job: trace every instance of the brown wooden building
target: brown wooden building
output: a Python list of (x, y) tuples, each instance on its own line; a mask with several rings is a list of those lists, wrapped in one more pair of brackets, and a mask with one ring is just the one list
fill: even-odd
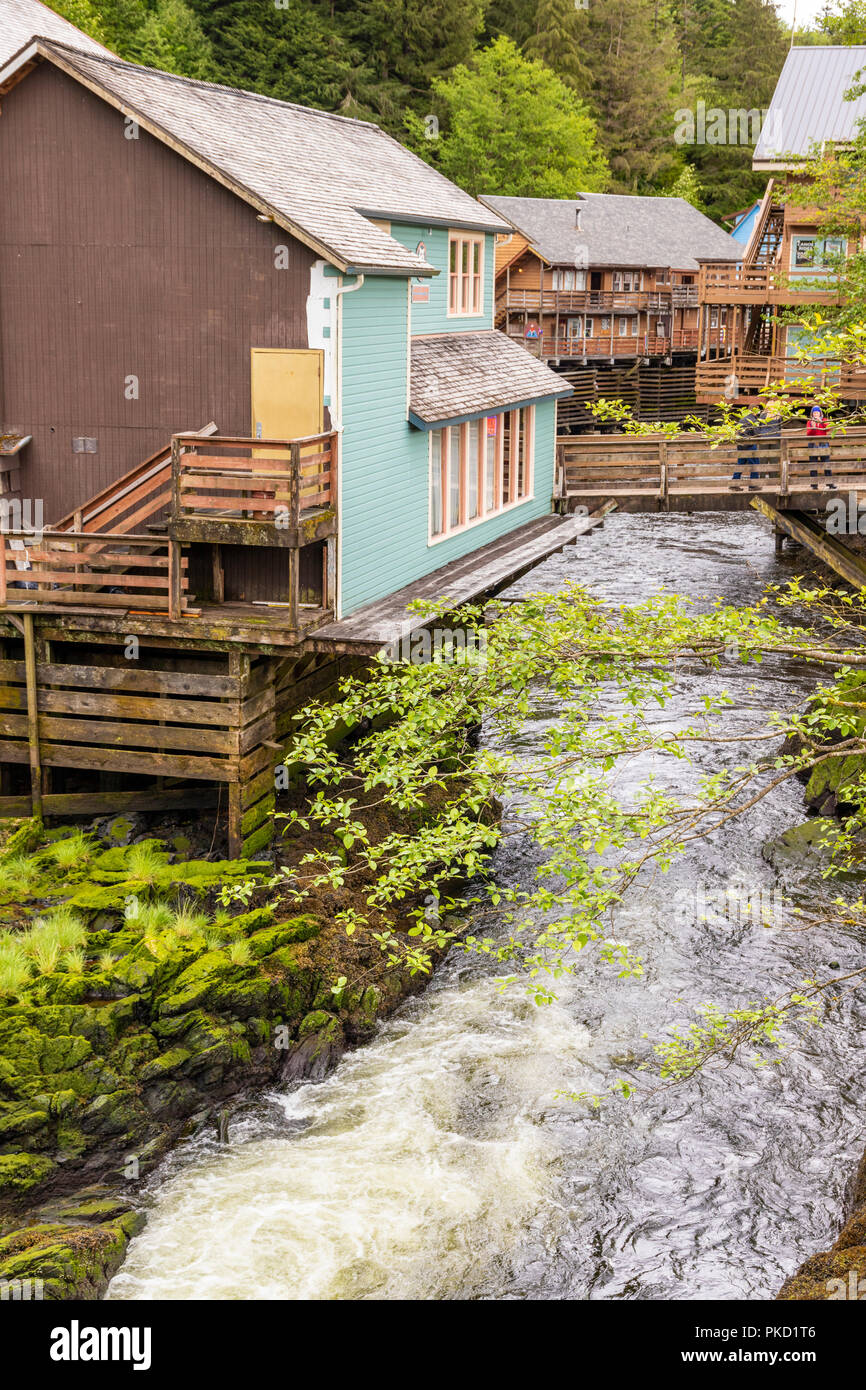
[[(820, 147), (849, 144), (866, 112), (866, 97), (848, 101), (844, 95), (866, 63), (866, 46), (791, 48), (781, 74), (754, 153), (753, 169), (771, 176), (738, 263), (707, 261), (700, 267), (699, 286), (701, 325), (697, 396), (703, 403), (756, 399), (761, 389), (774, 383), (805, 396), (824, 383), (836, 386), (843, 401), (866, 400), (866, 370), (855, 364), (808, 356), (812, 339), (805, 327), (790, 320), (797, 310), (838, 303), (837, 274), (845, 259), (863, 246), (863, 231), (845, 236), (827, 226), (827, 210), (812, 206), (804, 175), (807, 162)], [(713, 329), (724, 315), (728, 326), (726, 341), (720, 345)]]
[[(741, 252), (730, 236), (682, 199), (584, 193), (574, 200), (492, 197), (483, 200), (513, 224), (514, 231), (497, 239), (497, 324), (541, 359), (555, 364), (596, 359), (671, 359), (681, 353), (693, 359), (698, 347), (698, 273), (702, 258), (735, 261)], [(725, 324), (720, 323), (715, 340), (724, 342)]]

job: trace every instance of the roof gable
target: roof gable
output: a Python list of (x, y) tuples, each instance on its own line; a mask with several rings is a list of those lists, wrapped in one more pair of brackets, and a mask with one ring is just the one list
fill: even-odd
[(372, 215), (411, 222), (467, 226), (490, 231), (506, 229), (502, 220), (373, 124), (229, 88), (176, 76), (40, 38), (35, 45), (39, 55), (139, 122), (141, 128), (163, 141), (344, 271), (428, 275), (437, 271), (369, 220)]

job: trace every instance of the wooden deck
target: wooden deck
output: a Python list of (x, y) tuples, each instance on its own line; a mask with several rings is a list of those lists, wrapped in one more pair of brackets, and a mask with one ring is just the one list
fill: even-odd
[(349, 617), (320, 627), (305, 638), (304, 646), (306, 650), (349, 654), (370, 654), (429, 624), (429, 618), (408, 611), (408, 605), (418, 599), (437, 600), (447, 598), (455, 607), (496, 592), (603, 521), (605, 514), (616, 504), (612, 502), (605, 506), (596, 508), (591, 516), (548, 517), (535, 521), (379, 600), (363, 607)]

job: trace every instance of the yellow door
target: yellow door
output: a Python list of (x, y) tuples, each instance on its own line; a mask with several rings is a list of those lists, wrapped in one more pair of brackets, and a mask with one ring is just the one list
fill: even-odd
[(255, 438), (290, 440), (323, 432), (323, 350), (251, 349), (252, 414), (252, 433)]

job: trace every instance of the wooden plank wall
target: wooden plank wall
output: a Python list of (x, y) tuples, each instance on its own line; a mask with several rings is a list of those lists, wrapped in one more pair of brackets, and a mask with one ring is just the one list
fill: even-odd
[(708, 406), (695, 404), (695, 363), (668, 366), (661, 364), (642, 366), (633, 363), (628, 365), (590, 364), (586, 366), (563, 369), (560, 373), (574, 388), (574, 396), (558, 402), (558, 431), (579, 433), (596, 431), (599, 426), (585, 405), (587, 401), (595, 402), (604, 399), (620, 399), (630, 406), (639, 420), (650, 421), (683, 420), (687, 414), (696, 414), (706, 419), (710, 412)]
[(192, 653), (166, 648), (144, 651), (137, 661), (126, 660), (122, 646), (95, 647), (83, 640), (56, 642), (43, 635), (47, 623), (26, 615), (23, 638), (8, 631), (0, 643), (0, 815), (90, 816), (126, 811), (217, 811), (226, 817), (230, 856), (252, 855), (270, 843), (274, 835), (275, 767), (282, 763), (293, 728), (292, 712), (306, 701), (329, 690), (358, 660), (295, 652), (284, 657), (250, 655), (240, 650)]
[[(46, 520), (60, 517), (167, 443), (174, 432), (198, 428), (213, 419), (224, 434), (250, 435), (250, 347), (307, 348), (306, 304), (314, 254), (277, 227), (257, 222), (253, 209), (142, 130), (137, 140), (125, 138), (124, 116), (47, 63), (42, 65), (4, 97), (0, 130), (0, 362), (0, 423), (34, 436), (26, 452), (25, 495), (44, 499)], [(72, 453), (72, 439), (97, 438), (97, 453)], [(138, 379), (138, 398), (128, 400), (124, 383), (130, 375)], [(288, 246), (287, 268), (275, 264), (275, 245)]]

